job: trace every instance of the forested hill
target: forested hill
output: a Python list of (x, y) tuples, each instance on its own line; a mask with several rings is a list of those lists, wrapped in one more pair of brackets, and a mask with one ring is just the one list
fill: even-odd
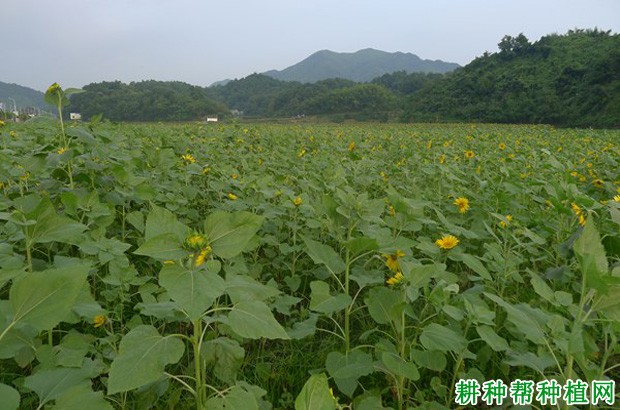
[(409, 121), (446, 120), (515, 123), (547, 123), (570, 126), (620, 127), (620, 35), (596, 30), (571, 30), (565, 35), (548, 35), (531, 44), (523, 34), (515, 37), (505, 36), (499, 44), (499, 52), (492, 54), (486, 53), (466, 66), (430, 84), (408, 97), (405, 103), (403, 119)]
[(120, 121), (183, 121), (199, 119), (211, 114), (223, 114), (228, 113), (228, 109), (223, 105), (208, 98), (205, 88), (194, 86), (181, 82), (166, 82), (149, 80), (135, 83), (125, 84), (119, 81), (95, 83), (83, 87), (84, 93), (76, 94), (71, 97), (70, 106), (72, 111), (79, 112), (86, 118), (102, 113), (105, 118)]
[(48, 110), (51, 108), (44, 103), (43, 93), (34, 89), (11, 83), (7, 83), (0, 81), (0, 102), (4, 103), (7, 110), (12, 109), (14, 103), (18, 108), (29, 107), (38, 108)]
[(179, 82), (146, 81), (137, 83), (106, 82), (84, 86), (86, 92), (72, 97), (70, 110), (81, 112), (86, 118), (99, 113), (112, 120), (194, 120), (212, 114), (225, 114), (228, 109), (242, 111), (245, 117), (288, 117), (300, 114), (315, 115), (334, 120), (352, 119), (382, 121), (451, 121), (517, 123), (547, 123), (561, 126), (596, 127), (620, 127), (620, 35), (596, 30), (573, 30), (563, 35), (549, 35), (532, 44), (524, 35), (503, 37), (496, 53), (485, 53), (466, 66), (446, 74), (397, 72), (380, 76), (367, 83), (360, 83), (344, 79), (331, 79), (310, 83), (282, 81), (258, 73), (223, 85), (202, 88)]
[(262, 74), (284, 81), (296, 81), (304, 83), (311, 83), (327, 79), (338, 78), (346, 79), (358, 82), (366, 82), (384, 74), (388, 74), (400, 71), (408, 73), (414, 72), (433, 73), (445, 73), (458, 68), (458, 64), (446, 62), (439, 60), (424, 60), (414, 54), (398, 52), (392, 53), (369, 48), (352, 53), (340, 53), (328, 50), (322, 50), (315, 53), (300, 62), (281, 71), (271, 70)]

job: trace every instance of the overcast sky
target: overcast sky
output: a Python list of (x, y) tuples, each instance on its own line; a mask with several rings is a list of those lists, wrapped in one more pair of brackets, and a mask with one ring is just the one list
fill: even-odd
[(414, 53), (424, 59), (439, 59), (464, 65), (486, 51), (497, 52), (497, 44), (505, 34), (516, 35), (523, 32), (532, 42), (549, 33), (562, 34), (573, 28), (598, 28), (620, 33), (620, 0), (307, 0), (219, 0), (0, 0), (0, 80), (44, 90), (56, 80), (64, 87), (77, 87), (106, 80), (136, 81), (148, 79), (181, 81), (203, 86), (228, 78), (241, 78), (253, 73), (285, 68), (300, 61), (316, 51), (326, 49), (341, 52), (350, 52), (369, 47), (391, 52), (398, 51)]

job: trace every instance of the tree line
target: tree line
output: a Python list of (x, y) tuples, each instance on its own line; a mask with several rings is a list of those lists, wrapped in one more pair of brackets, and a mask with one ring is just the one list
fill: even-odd
[(126, 84), (117, 81), (90, 84), (84, 87), (85, 92), (72, 97), (72, 111), (79, 111), (87, 118), (96, 114), (118, 121), (178, 121), (199, 119), (211, 114), (228, 115), (231, 110), (241, 111), (245, 117), (288, 117), (302, 115), (322, 116), (331, 119), (422, 121), (449, 121), (519, 123), (546, 123), (564, 126), (620, 127), (620, 35), (595, 29), (591, 30), (572, 30), (563, 35), (552, 34), (532, 43), (522, 34), (502, 38), (495, 53), (486, 52), (466, 66), (446, 74), (433, 74), (397, 72), (383, 75), (367, 83), (357, 83), (349, 80), (331, 79), (308, 84), (282, 81), (260, 74), (255, 74), (217, 86), (202, 88), (179, 82), (146, 81)]

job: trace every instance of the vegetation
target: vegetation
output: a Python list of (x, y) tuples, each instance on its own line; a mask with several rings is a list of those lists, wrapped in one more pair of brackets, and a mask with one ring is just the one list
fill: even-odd
[[(455, 384), (461, 379), (517, 381), (619, 380), (620, 370), (620, 196), (618, 131), (557, 130), (549, 126), (453, 125), (246, 125), (66, 123), (37, 119), (21, 124), (0, 125), (0, 365), (0, 402), (5, 409), (144, 409), (148, 408), (203, 409), (455, 409)], [(54, 85), (47, 98), (61, 108), (71, 92)], [(613, 408), (602, 401), (595, 408)]]
[(85, 93), (73, 96), (71, 100), (71, 108), (88, 118), (102, 113), (108, 119), (120, 121), (183, 121), (199, 119), (208, 115), (223, 114), (229, 112), (224, 106), (209, 99), (203, 88), (179, 82), (144, 81), (135, 83), (124, 84), (119, 81), (91, 84), (84, 87)]
[(506, 35), (499, 44), (500, 52), (479, 57), (463, 68), (431, 84), (409, 97), (403, 117), (406, 121), (435, 120), (478, 121), (508, 123), (545, 123), (573, 126), (620, 127), (620, 35), (596, 30), (572, 30), (566, 35), (549, 35), (532, 44), (522, 34), (514, 38)]

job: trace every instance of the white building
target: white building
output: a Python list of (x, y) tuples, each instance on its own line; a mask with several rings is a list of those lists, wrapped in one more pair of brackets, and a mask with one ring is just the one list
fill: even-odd
[(81, 114), (79, 113), (70, 113), (70, 119), (73, 120), (81, 120)]

